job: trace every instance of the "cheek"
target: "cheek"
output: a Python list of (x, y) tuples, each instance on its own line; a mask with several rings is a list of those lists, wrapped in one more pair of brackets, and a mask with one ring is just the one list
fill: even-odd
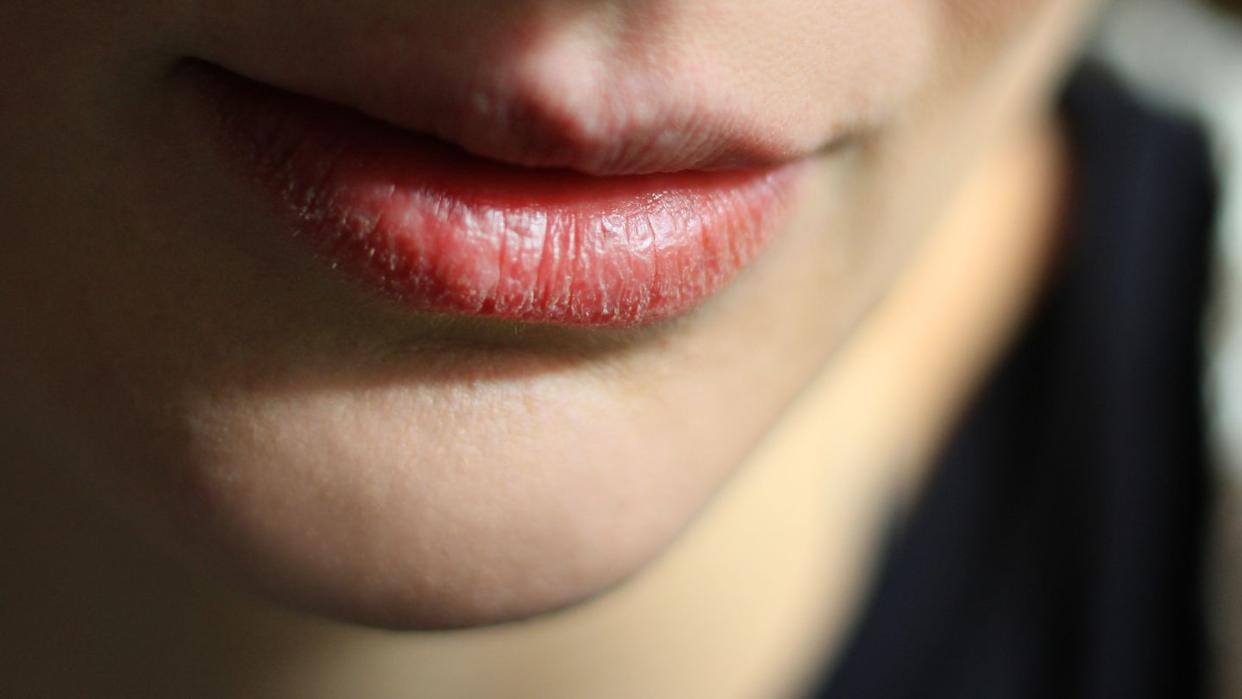
[(679, 32), (692, 36), (691, 25), (711, 28), (713, 37), (728, 36), (728, 41), (713, 42), (690, 56), (689, 70), (710, 76), (709, 83), (736, 90), (731, 98), (734, 103), (750, 104), (767, 124), (783, 122), (782, 130), (793, 142), (822, 144), (843, 133), (876, 133), (920, 110), (926, 102), (939, 102), (955, 90), (947, 84), (973, 79), (979, 65), (995, 60), (1050, 4), (1091, 5), (1093, 0), (834, 0), (830, 2), (703, 3), (686, 10)]
[(748, 2), (687, 4), (703, 14), (695, 20), (707, 25), (726, 25), (718, 33), (731, 39), (713, 44), (713, 51), (694, 67), (710, 77), (711, 84), (734, 90), (733, 101), (754, 104), (766, 124), (777, 124), (797, 142), (816, 148), (841, 137), (871, 130), (900, 112), (932, 75), (936, 52), (937, 8), (926, 0), (834, 0), (830, 2), (800, 0), (793, 2), (761, 3)]
[(1092, 0), (935, 0), (942, 6), (941, 11), (947, 34), (965, 42), (989, 44), (994, 42), (1014, 29), (1026, 19), (1030, 19), (1039, 9), (1055, 2), (1067, 2), (1084, 6), (1092, 4)]

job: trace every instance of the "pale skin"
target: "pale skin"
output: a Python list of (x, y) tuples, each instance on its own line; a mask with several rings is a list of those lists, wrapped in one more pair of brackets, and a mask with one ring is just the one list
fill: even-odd
[[(828, 661), (856, 609), (885, 519), (916, 492), (927, 462), (1027, 309), (1054, 254), (1066, 164), (1048, 98), (1093, 6), (1084, 2), (919, 2), (910, 8), (789, 1), (772, 3), (761, 32), (741, 3), (650, 3), (661, 33), (638, 31), (634, 53), (691, 66), (737, 61), (729, 88), (748, 119), (791, 153), (814, 152), (846, 121), (869, 135), (815, 155), (817, 175), (786, 232), (728, 291), (680, 322), (615, 336), (411, 318), (289, 251), (271, 216), (214, 163), (176, 116), (184, 106), (167, 72), (180, 55), (222, 57), (297, 85), (314, 83), (353, 54), (299, 50), (334, 25), (330, 4), (133, 5), (129, 13), (23, 2), (0, 13), (0, 77), (26, 98), (0, 116), (0, 154), (8, 172), (0, 208), (12, 232), (0, 280), (5, 383), (4, 557), (20, 575), (4, 576), (0, 597), (23, 601), (4, 623), (5, 681), (56, 696), (84, 684), (113, 695), (759, 697), (791, 695)], [(512, 78), (543, 86), (578, 44), (560, 41), (557, 2), (513, 6), (534, 37)], [(582, 3), (576, 33), (655, 21)], [(337, 44), (356, 47), (348, 30), (409, 9), (376, 1), (341, 23)], [(438, 20), (486, 35), (488, 19), (441, 10)], [(417, 630), (448, 625), (485, 627), (445, 634)], [(597, 86), (588, 82), (570, 103), (586, 105)], [(883, 29), (894, 44), (868, 54)]]

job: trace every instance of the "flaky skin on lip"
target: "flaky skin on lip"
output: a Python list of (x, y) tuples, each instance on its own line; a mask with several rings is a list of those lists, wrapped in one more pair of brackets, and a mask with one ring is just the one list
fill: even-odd
[(416, 310), (568, 325), (633, 325), (653, 322), (687, 312), (723, 287), (756, 256), (782, 223), (802, 162), (755, 168), (599, 177), (562, 169), (520, 167), (479, 158), (438, 140), (393, 127), (348, 109), (215, 72), (204, 80), (217, 103), (222, 140), (293, 221), (293, 232), (307, 239), (328, 262)]

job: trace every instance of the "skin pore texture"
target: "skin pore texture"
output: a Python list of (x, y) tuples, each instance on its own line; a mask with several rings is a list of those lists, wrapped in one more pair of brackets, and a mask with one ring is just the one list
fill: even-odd
[[(1058, 0), (683, 2), (394, 3), (184, 2), (68, 3), (19, 0), (0, 9), (0, 147), (5, 253), (0, 259), (0, 383), (4, 385), (3, 555), (14, 571), (0, 585), (4, 599), (23, 600), (0, 636), (13, 694), (232, 696), (496, 696), (786, 696), (819, 670), (847, 627), (887, 517), (915, 493), (927, 461), (1031, 302), (1054, 249), (1065, 162), (1047, 104), (1093, 3)], [(209, 62), (257, 81), (343, 104), (505, 162), (597, 172), (684, 166), (687, 152), (726, 163), (811, 157), (787, 226), (730, 286), (685, 316), (650, 325), (605, 330), (414, 314), (338, 275), (285, 234), (286, 223), (202, 133), (201, 94), (184, 69), (186, 59)], [(528, 617), (529, 621), (445, 633), (376, 630), (483, 626)], [(464, 104), (481, 105), (467, 120), (436, 119)]]

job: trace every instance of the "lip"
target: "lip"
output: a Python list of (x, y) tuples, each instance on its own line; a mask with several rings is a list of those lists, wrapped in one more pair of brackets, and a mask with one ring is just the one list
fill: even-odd
[(726, 286), (763, 248), (787, 220), (794, 193), (807, 167), (804, 159), (757, 167), (600, 176), (562, 169), (522, 167), (483, 158), (434, 138), (395, 127), (354, 110), (285, 91), (214, 69), (200, 71), (200, 82), (218, 114), (218, 137), (226, 152), (289, 219), (294, 236), (305, 239), (328, 264), (417, 311), (460, 314), (517, 321), (584, 326), (619, 326), (644, 324), (686, 313)]

